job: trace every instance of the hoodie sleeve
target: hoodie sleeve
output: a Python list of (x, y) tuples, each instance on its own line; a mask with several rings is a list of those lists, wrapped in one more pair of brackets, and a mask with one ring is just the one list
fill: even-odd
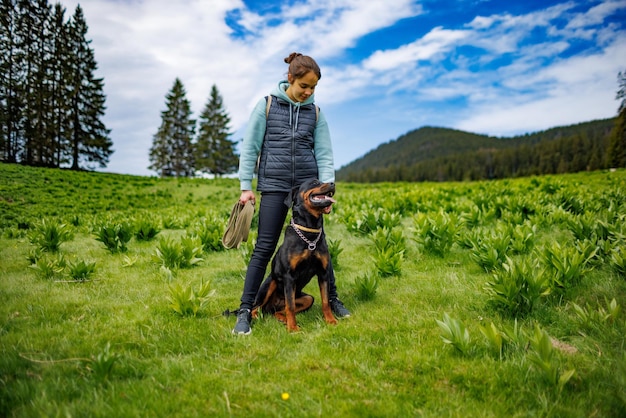
[(314, 145), (315, 155), (318, 167), (319, 180), (323, 182), (335, 182), (335, 177), (334, 160), (329, 128), (324, 115), (320, 109), (315, 131), (315, 143)]
[(266, 128), (266, 117), (265, 113), (266, 105), (266, 99), (262, 97), (256, 105), (252, 112), (244, 135), (239, 162), (239, 177), (241, 190), (252, 190), (252, 181), (258, 157), (260, 152), (264, 137)]

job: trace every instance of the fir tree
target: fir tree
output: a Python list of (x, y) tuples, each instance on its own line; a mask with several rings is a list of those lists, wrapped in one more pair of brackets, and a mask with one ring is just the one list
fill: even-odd
[(609, 167), (626, 167), (626, 72), (618, 72), (618, 79), (619, 89), (616, 95), (616, 99), (621, 100), (618, 111), (618, 116), (615, 122), (614, 130), (612, 130), (607, 151), (607, 160)]
[(70, 95), (71, 142), (72, 152), (71, 158), (72, 162), (71, 169), (80, 169), (79, 162), (98, 163), (100, 167), (105, 167), (112, 152), (112, 142), (108, 136), (109, 132), (101, 120), (105, 110), (105, 96), (103, 92), (104, 83), (102, 78), (95, 78), (95, 72), (97, 68), (94, 53), (86, 36), (88, 28), (83, 15), (82, 8), (78, 5), (72, 18), (70, 34), (71, 57), (69, 61)]
[(0, 160), (13, 163), (17, 162), (22, 148), (22, 135), (23, 117), (20, 108), (21, 84), (21, 73), (20, 58), (24, 56), (20, 52), (17, 44), (18, 18), (17, 0), (3, 0), (0, 4), (0, 72), (1, 76), (0, 81)]
[(151, 164), (148, 168), (158, 173), (162, 177), (187, 177), (193, 175), (194, 168), (192, 138), (195, 132), (195, 121), (191, 119), (190, 103), (186, 96), (186, 92), (180, 79), (176, 78), (172, 88), (166, 97), (166, 110), (161, 113), (161, 125), (153, 138), (153, 144), (150, 150), (150, 160)]
[(52, 10), (47, 0), (3, 0), (0, 7), (0, 161), (55, 167), (71, 163), (73, 169), (78, 169), (80, 163), (97, 163), (102, 167), (106, 166), (111, 150), (112, 143), (108, 136), (109, 132), (101, 121), (105, 108), (105, 97), (103, 93), (103, 80), (93, 76), (97, 68), (93, 53), (86, 38), (87, 28), (81, 8), (77, 7), (73, 20), (65, 22), (65, 10), (58, 2)]
[(228, 139), (230, 135), (229, 130), (230, 117), (228, 115), (223, 106), (223, 100), (216, 86), (214, 84), (211, 90), (210, 97), (206, 105), (199, 118), (199, 130), (195, 147), (195, 166), (196, 170), (213, 174), (217, 176), (221, 176), (235, 171), (238, 164), (238, 159), (235, 153), (235, 143)]
[(70, 144), (68, 139), (71, 131), (71, 126), (68, 111), (70, 101), (67, 87), (69, 76), (68, 65), (70, 53), (69, 47), (70, 43), (69, 38), (70, 24), (65, 22), (65, 8), (58, 2), (54, 8), (52, 19), (52, 27), (54, 43), (53, 52), (53, 66), (49, 76), (51, 94), (50, 103), (52, 110), (49, 135), (51, 142), (51, 151), (54, 156), (53, 166), (58, 167), (69, 162), (69, 156)]

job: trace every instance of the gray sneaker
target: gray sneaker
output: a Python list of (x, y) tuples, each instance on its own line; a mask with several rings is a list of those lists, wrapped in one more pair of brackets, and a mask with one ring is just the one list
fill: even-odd
[(351, 316), (350, 312), (343, 304), (340, 299), (334, 299), (330, 301), (331, 310), (337, 318), (346, 318)]
[(250, 325), (251, 321), (251, 313), (249, 309), (240, 309), (237, 315), (237, 321), (233, 330), (232, 329), (232, 333), (236, 335), (248, 335), (251, 333), (251, 329)]

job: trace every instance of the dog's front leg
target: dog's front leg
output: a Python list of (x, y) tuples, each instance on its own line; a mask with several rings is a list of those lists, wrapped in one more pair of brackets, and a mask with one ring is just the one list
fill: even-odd
[(291, 277), (284, 277), (285, 303), (285, 312), (287, 327), (288, 331), (299, 331), (299, 328), (297, 324), (295, 315), (296, 311), (295, 300), (295, 296), (296, 290), (294, 286), (294, 279)]
[(320, 291), (321, 298), (322, 302), (322, 310), (323, 316), (326, 322), (329, 324), (337, 325), (337, 321), (332, 313), (330, 306), (328, 293), (329, 293), (328, 289), (329, 285), (328, 274), (323, 274), (325, 275), (318, 276), (318, 280)]

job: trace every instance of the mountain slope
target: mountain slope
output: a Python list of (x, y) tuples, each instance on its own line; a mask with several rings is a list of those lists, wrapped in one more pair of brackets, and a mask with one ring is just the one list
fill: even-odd
[[(427, 166), (437, 161), (463, 160), (476, 159), (476, 154), (483, 154), (487, 153), (495, 155), (507, 151), (511, 153), (518, 149), (530, 149), (538, 155), (560, 151), (547, 144), (558, 140), (560, 145), (562, 141), (602, 142), (607, 138), (616, 120), (612, 118), (553, 128), (535, 133), (505, 138), (500, 138), (466, 132), (447, 128), (429, 127), (422, 127), (399, 137), (398, 139), (382, 144), (362, 157), (337, 170), (337, 180), (347, 180), (362, 179), (365, 173), (381, 173), (402, 167), (405, 172), (408, 168), (420, 166), (422, 171)], [(589, 152), (585, 147), (577, 147), (578, 152)], [(391, 178), (382, 180), (398, 180), (397, 173)], [(380, 177), (375, 181), (381, 181)]]

